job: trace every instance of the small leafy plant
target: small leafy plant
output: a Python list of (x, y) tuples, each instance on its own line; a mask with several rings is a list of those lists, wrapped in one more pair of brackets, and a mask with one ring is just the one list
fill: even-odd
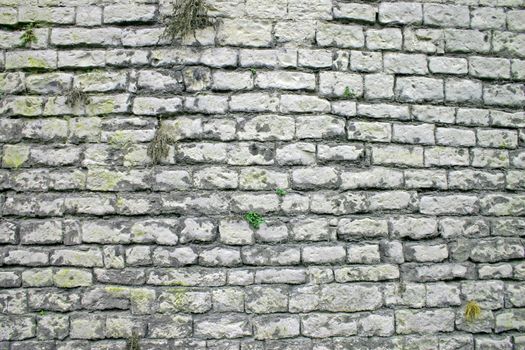
[(33, 43), (37, 43), (37, 38), (34, 32), (35, 25), (34, 23), (30, 23), (25, 27), (24, 31), (21, 35), (20, 37), (21, 45), (25, 47), (26, 47)]
[(212, 24), (211, 20), (208, 17), (208, 10), (213, 9), (208, 5), (206, 4), (205, 0), (177, 0), (173, 11), (172, 15), (167, 18), (166, 23), (166, 27), (161, 37), (163, 39), (167, 39), (173, 42), (184, 37), (189, 34), (194, 32), (198, 29), (204, 28)]
[(255, 75), (257, 71), (255, 68), (250, 68), (250, 73), (251, 71), (252, 75)]
[(353, 95), (353, 94), (348, 86), (346, 86), (343, 93), (343, 97), (347, 98), (351, 98)]
[(473, 300), (471, 300), (467, 302), (465, 309), (465, 317), (468, 322), (472, 322), (479, 318), (481, 313), (481, 308), (477, 302)]
[(244, 216), (245, 219), (250, 225), (252, 227), (255, 229), (259, 229), (261, 224), (265, 223), (264, 222), (264, 220), (262, 216), (256, 212), (250, 211), (251, 212), (247, 212)]
[(280, 188), (277, 188), (275, 191), (277, 195), (282, 197), (286, 195), (287, 193), (284, 189)]
[(137, 333), (133, 332), (131, 337), (129, 338), (127, 346), (127, 350), (140, 350), (139, 339)]
[(81, 90), (78, 88), (73, 87), (73, 88), (68, 91), (66, 95), (66, 103), (69, 107), (73, 107), (79, 105), (84, 104), (87, 100), (86, 94)]

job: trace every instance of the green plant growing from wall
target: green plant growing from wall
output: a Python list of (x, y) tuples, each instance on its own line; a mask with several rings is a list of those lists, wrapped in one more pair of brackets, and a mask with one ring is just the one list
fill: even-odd
[(282, 197), (286, 195), (287, 193), (284, 189), (280, 188), (277, 188), (275, 191), (277, 195)]
[(127, 346), (127, 350), (140, 350), (139, 339), (139, 338), (136, 332), (133, 332), (131, 337), (128, 340)]
[(203, 0), (177, 0), (174, 6), (173, 13), (166, 20), (166, 27), (160, 39), (167, 39), (171, 42), (184, 38), (186, 35), (194, 33), (198, 29), (204, 28), (212, 24), (212, 22), (208, 16), (208, 10), (213, 9)]
[(343, 93), (343, 97), (348, 98), (352, 98), (353, 96), (353, 94), (348, 86), (346, 86)]
[(73, 107), (81, 105), (86, 103), (87, 101), (87, 97), (85, 93), (80, 89), (79, 88), (73, 87), (66, 94), (66, 103), (69, 107)]
[(481, 313), (481, 308), (477, 302), (473, 300), (469, 300), (471, 301), (468, 301), (465, 307), (465, 318), (468, 322), (472, 322), (479, 318)]
[(250, 211), (251, 212), (247, 212), (244, 216), (245, 219), (250, 225), (252, 227), (255, 229), (259, 229), (261, 224), (265, 223), (264, 222), (264, 220), (262, 216), (256, 212)]
[(159, 126), (156, 130), (154, 137), (150, 144), (148, 145), (147, 152), (148, 156), (152, 159), (153, 164), (157, 164), (164, 158), (168, 156), (169, 152), (169, 144), (173, 141), (167, 131), (165, 127)]
[(33, 23), (29, 23), (25, 28), (23, 32), (20, 37), (20, 41), (22, 46), (25, 47), (29, 46), (33, 43), (37, 43), (37, 38), (34, 32), (35, 24)]

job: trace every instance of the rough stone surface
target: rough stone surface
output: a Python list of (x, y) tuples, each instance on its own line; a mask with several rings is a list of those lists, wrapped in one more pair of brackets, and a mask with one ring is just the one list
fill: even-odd
[[(179, 0), (0, 0), (0, 350), (129, 350), (131, 337), (139, 337), (140, 349), (289, 350), (516, 350), (525, 348), (525, 4), (524, 0), (207, 0), (212, 24), (173, 42), (161, 34)], [(482, 308), (478, 319), (467, 320), (464, 309), (471, 300)], [(150, 153), (161, 135), (166, 142), (159, 160)], [(34, 23), (32, 42), (23, 43)]]

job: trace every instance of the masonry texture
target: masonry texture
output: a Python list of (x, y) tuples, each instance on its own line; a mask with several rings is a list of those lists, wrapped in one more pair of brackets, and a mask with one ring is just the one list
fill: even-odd
[[(350, 350), (525, 350), (525, 0), (440, 0), (415, 2), (311, 0), (208, 0), (213, 25), (174, 43), (162, 37), (165, 17), (173, 12), (173, 0), (0, 0), (0, 350), (138, 350), (133, 344), (138, 338), (140, 349)], [(146, 151), (160, 125), (171, 138), (168, 155), (155, 165)], [(466, 320), (464, 307), (472, 300), (482, 309), (476, 320)], [(260, 214), (265, 222), (256, 230), (243, 217), (248, 211)]]

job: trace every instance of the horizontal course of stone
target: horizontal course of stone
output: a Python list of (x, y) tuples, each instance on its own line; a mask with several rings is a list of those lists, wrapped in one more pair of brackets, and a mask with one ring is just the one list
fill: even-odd
[[(208, 0), (212, 25), (173, 43), (162, 36), (165, 16), (172, 14), (175, 0), (0, 0), (0, 350), (138, 350), (132, 345), (137, 338), (141, 350), (209, 349), (222, 350), (524, 350), (525, 338), (525, 0), (430, 0), (408, 1), (308, 0)], [(146, 152), (160, 126), (170, 132), (169, 154), (155, 165)], [(482, 308), (478, 319), (466, 320), (464, 307), (472, 300)], [(243, 217), (251, 211), (261, 214), (265, 222), (256, 230)], [(28, 23), (35, 23), (33, 43), (22, 45)], [(81, 91), (84, 98), (77, 103), (67, 103), (70, 91)]]

